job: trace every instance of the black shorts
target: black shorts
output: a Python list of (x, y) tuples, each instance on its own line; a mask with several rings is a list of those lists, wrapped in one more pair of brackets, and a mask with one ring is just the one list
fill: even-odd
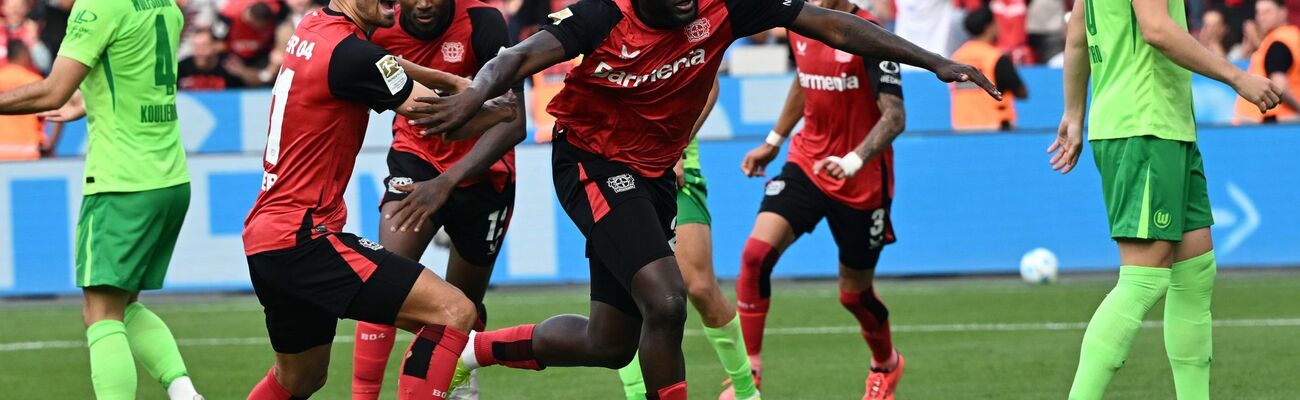
[(863, 270), (875, 268), (881, 248), (896, 241), (890, 218), (890, 200), (887, 196), (881, 207), (864, 210), (851, 207), (827, 195), (813, 183), (800, 167), (792, 163), (785, 163), (780, 174), (768, 182), (765, 189), (765, 196), (760, 207), (760, 212), (770, 212), (780, 215), (789, 222), (796, 236), (811, 232), (822, 218), (826, 218), (839, 251), (839, 262), (850, 268)]
[[(445, 229), (458, 254), (471, 264), (486, 267), (494, 264), (510, 222), (515, 198), (515, 184), (513, 180), (506, 184), (502, 191), (497, 191), (490, 181), (485, 180), (470, 186), (457, 188), (452, 192), (447, 201), (430, 219), (434, 232), (441, 228)], [(387, 189), (381, 201), (381, 206), (387, 202), (404, 200), (408, 194), (394, 189), (393, 184), (426, 181), (441, 175), (433, 165), (413, 154), (390, 149), (387, 160), (390, 174), (384, 182)]]
[(337, 320), (343, 318), (393, 326), (401, 306), (424, 268), (416, 262), (389, 252), (374, 242), (346, 233), (331, 233), (299, 243), (296, 247), (255, 254), (247, 257), (252, 284), (265, 313), (265, 321), (273, 349), (278, 353), (295, 354), (333, 341)]
[(674, 254), (676, 208), (677, 208), (675, 175), (670, 170), (658, 178), (649, 178), (639, 175), (626, 165), (605, 160), (596, 155), (580, 150), (569, 144), (561, 134), (553, 143), (553, 177), (557, 195), (566, 212), (587, 239), (586, 254), (590, 261), (591, 299), (611, 305), (631, 315), (641, 315), (629, 291), (632, 279), (640, 269), (651, 262)]

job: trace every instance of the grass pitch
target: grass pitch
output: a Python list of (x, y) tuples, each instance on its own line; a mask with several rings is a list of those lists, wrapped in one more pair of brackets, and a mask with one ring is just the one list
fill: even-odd
[[(884, 280), (877, 285), (890, 310), (896, 345), (908, 361), (898, 395), (904, 399), (1064, 399), (1072, 378), (1084, 325), (1115, 280), (1113, 275), (1066, 276), (1062, 284), (1033, 287), (1008, 278)], [(1293, 379), (1300, 366), (1300, 270), (1288, 269), (1263, 272), (1221, 271), (1215, 293), (1215, 354), (1212, 388), (1215, 399), (1293, 399), (1300, 391), (1300, 380)], [(776, 282), (765, 344), (764, 396), (769, 399), (860, 399), (867, 370), (868, 352), (850, 315), (838, 305), (836, 286), (831, 282)], [(242, 399), (270, 365), (273, 357), (265, 336), (260, 308), (253, 296), (146, 297), (146, 303), (169, 323), (179, 340), (196, 385), (212, 400)], [(0, 301), (0, 399), (93, 399), (78, 301)], [(553, 368), (542, 372), (518, 371), (495, 367), (480, 371), (483, 399), (621, 399), (621, 387), (614, 371), (590, 368)], [(1172, 399), (1174, 392), (1159, 325), (1163, 310), (1158, 304), (1135, 343), (1130, 359), (1111, 384), (1108, 399)], [(587, 288), (574, 287), (494, 290), (487, 295), (491, 327), (533, 322), (558, 313), (586, 313)], [(724, 375), (693, 314), (684, 342), (691, 399), (715, 399)], [(352, 322), (340, 322), (329, 382), (313, 399), (345, 399), (349, 398)], [(395, 397), (397, 361), (410, 336), (400, 337), (389, 366), (385, 398)], [(141, 370), (140, 399), (165, 399), (164, 391)]]

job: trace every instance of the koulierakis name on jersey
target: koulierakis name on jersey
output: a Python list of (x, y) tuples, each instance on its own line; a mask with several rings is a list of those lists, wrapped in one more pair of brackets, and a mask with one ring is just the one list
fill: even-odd
[(606, 78), (611, 82), (626, 87), (638, 87), (646, 83), (652, 83), (661, 80), (666, 80), (676, 75), (680, 71), (687, 68), (704, 65), (707, 58), (705, 49), (692, 49), (684, 56), (670, 63), (658, 67), (645, 74), (630, 73), (615, 69), (604, 62), (599, 63), (592, 75), (598, 78)]
[(855, 90), (860, 88), (860, 78), (854, 75), (849, 75), (843, 72), (838, 76), (829, 76), (812, 74), (800, 72), (798, 75), (801, 88), (812, 90), (831, 91), (842, 92), (848, 90)]

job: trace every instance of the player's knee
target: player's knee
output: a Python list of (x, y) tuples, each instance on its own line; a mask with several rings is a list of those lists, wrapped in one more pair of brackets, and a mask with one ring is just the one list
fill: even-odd
[(595, 353), (597, 366), (612, 369), (617, 369), (625, 367), (632, 361), (636, 354), (637, 349), (637, 345), (636, 341), (621, 341), (620, 343), (607, 346), (601, 346)]
[(279, 369), (278, 379), (281, 385), (292, 394), (299, 397), (308, 397), (324, 387), (327, 381), (328, 375), (328, 369), (323, 367), (321, 368), (300, 368), (293, 371), (283, 368)]
[(443, 306), (443, 311), (448, 320), (445, 324), (460, 330), (467, 332), (477, 323), (478, 315), (478, 309), (475, 303), (464, 297), (461, 297), (453, 301), (449, 302)]
[(687, 294), (692, 302), (696, 304), (701, 304), (712, 300), (719, 291), (716, 281), (712, 281), (698, 282), (698, 280), (695, 282), (687, 282)]
[(651, 299), (643, 304), (643, 319), (652, 327), (674, 327), (680, 331), (687, 317), (685, 290), (679, 288), (675, 290), (666, 290), (662, 293), (656, 295)]

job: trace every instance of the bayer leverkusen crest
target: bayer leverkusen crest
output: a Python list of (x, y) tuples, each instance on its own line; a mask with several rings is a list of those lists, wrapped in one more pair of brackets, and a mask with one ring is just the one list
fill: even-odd
[(684, 28), (684, 32), (689, 42), (699, 42), (707, 38), (710, 34), (712, 29), (710, 21), (706, 18), (702, 17), (689, 24)]
[(441, 49), (443, 58), (446, 62), (456, 63), (463, 61), (465, 53), (465, 48), (463, 44), (459, 42), (447, 42), (442, 45)]

